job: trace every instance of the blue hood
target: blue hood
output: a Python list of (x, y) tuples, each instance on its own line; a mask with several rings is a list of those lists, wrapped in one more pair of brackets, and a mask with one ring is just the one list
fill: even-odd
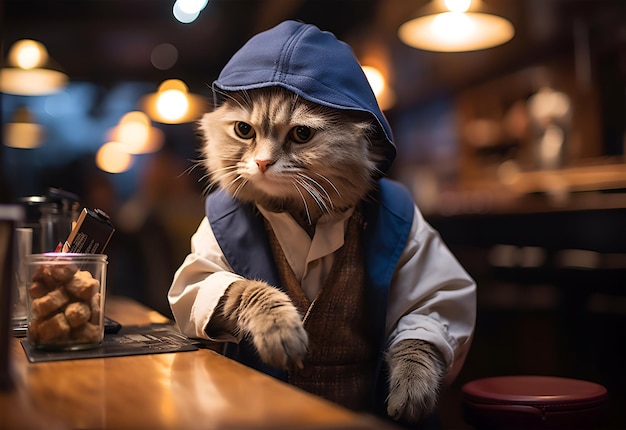
[(378, 167), (385, 173), (396, 156), (391, 129), (351, 48), (345, 43), (337, 39), (332, 33), (323, 31), (315, 26), (293, 21), (285, 21), (275, 27), (254, 36), (236, 53), (226, 65), (213, 85), (216, 106), (220, 101), (219, 91), (235, 91), (274, 86), (283, 87), (314, 103), (339, 109), (368, 112), (376, 119), (379, 129), (384, 135), (388, 143), (387, 162)]

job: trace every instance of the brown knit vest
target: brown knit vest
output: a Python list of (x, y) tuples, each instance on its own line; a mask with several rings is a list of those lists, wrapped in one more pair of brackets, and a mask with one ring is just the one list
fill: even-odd
[(289, 372), (289, 382), (294, 385), (307, 391), (352, 409), (357, 410), (365, 408), (372, 390), (375, 357), (374, 350), (368, 336), (369, 331), (368, 320), (365, 310), (364, 270), (359, 220), (360, 212), (356, 211), (349, 221), (344, 245), (337, 253), (331, 270), (316, 299), (311, 302), (307, 298), (286, 259), (277, 239), (266, 220), (266, 225), (270, 242), (283, 287), (303, 316), (304, 327), (309, 337), (309, 351), (304, 361), (304, 368)]

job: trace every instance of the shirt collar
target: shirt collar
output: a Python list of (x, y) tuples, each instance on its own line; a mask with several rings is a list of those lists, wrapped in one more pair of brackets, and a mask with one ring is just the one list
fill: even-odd
[(334, 253), (343, 246), (346, 224), (355, 209), (350, 208), (343, 212), (323, 215), (317, 222), (315, 232), (312, 238), (306, 233), (288, 212), (271, 212), (257, 205), (259, 210), (270, 223), (288, 262), (298, 280), (301, 281), (306, 274), (307, 267), (309, 263)]

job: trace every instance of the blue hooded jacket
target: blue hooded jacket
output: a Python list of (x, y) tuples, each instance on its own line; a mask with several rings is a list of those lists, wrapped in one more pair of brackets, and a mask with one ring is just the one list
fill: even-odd
[(367, 112), (375, 118), (379, 131), (388, 144), (385, 161), (378, 167), (383, 172), (387, 172), (396, 155), (391, 128), (379, 107), (368, 81), (350, 46), (339, 40), (330, 32), (322, 31), (315, 26), (294, 21), (285, 21), (275, 27), (254, 36), (236, 53), (226, 65), (213, 85), (215, 105), (221, 104), (220, 91), (234, 91), (276, 86), (285, 88), (314, 103), (338, 109)]
[[(216, 107), (223, 101), (222, 93), (275, 86), (283, 87), (314, 103), (338, 109), (370, 113), (380, 133), (379, 137), (387, 142), (386, 160), (377, 167), (383, 172), (387, 172), (396, 154), (390, 127), (378, 105), (368, 81), (350, 47), (337, 39), (332, 33), (321, 31), (315, 26), (292, 21), (286, 21), (271, 29), (254, 36), (232, 57), (213, 85)], [(379, 358), (376, 371), (378, 384), (373, 393), (373, 411), (384, 414), (384, 402), (386, 395), (386, 380), (382, 364), (385, 345), (385, 322), (388, 294), (394, 271), (407, 239), (414, 217), (414, 205), (411, 196), (403, 186), (387, 179), (379, 179), (377, 186), (363, 208), (364, 226), (362, 234), (366, 273), (366, 285), (368, 312), (373, 322), (372, 339), (378, 350)], [(280, 282), (261, 216), (253, 205), (240, 202), (221, 189), (207, 196), (206, 213), (214, 234), (224, 255), (235, 272), (250, 279), (261, 279), (280, 288)], [(286, 374), (261, 363), (252, 346), (245, 340), (239, 345), (230, 344), (226, 349), (226, 355), (273, 376), (286, 380)]]

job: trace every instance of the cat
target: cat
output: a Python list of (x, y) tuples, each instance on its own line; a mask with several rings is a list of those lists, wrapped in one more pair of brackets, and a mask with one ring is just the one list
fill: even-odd
[[(240, 200), (257, 204), (274, 212), (288, 212), (308, 231), (323, 214), (355, 206), (369, 194), (378, 173), (377, 164), (384, 155), (383, 146), (377, 142), (373, 125), (365, 116), (313, 104), (282, 88), (274, 87), (267, 89), (257, 89), (228, 95), (225, 103), (213, 112), (205, 114), (200, 125), (206, 142), (203, 148), (203, 158), (206, 169), (211, 175), (211, 184), (216, 184)], [(208, 330), (224, 330), (241, 333), (251, 339), (263, 362), (278, 368), (300, 367), (307, 352), (308, 338), (302, 324), (302, 317), (286, 293), (264, 282), (256, 280), (241, 280), (231, 284), (218, 307), (219, 311)], [(429, 343), (418, 340), (404, 340), (388, 351), (386, 357), (390, 377), (389, 384), (388, 414), (395, 419), (414, 422), (434, 411), (446, 369), (439, 352)]]
[(344, 112), (311, 103), (280, 87), (271, 87), (266, 89), (249, 90), (242, 93), (229, 95), (227, 102), (218, 109), (205, 115), (200, 125), (206, 144), (202, 149), (206, 169), (212, 176), (212, 184), (217, 184), (242, 201), (257, 203), (274, 212), (287, 211), (297, 218), (303, 228), (313, 225), (322, 214), (351, 207), (364, 198), (373, 185), (377, 171), (377, 165), (384, 156), (384, 143), (374, 139), (375, 129), (363, 114)]
[(456, 377), (469, 350), (475, 323), (475, 284), (420, 213), (407, 188), (386, 177), (397, 154), (390, 127), (351, 48), (331, 33), (301, 22), (286, 21), (254, 36), (231, 58), (212, 85), (215, 106), (198, 121), (202, 143), (199, 164), (207, 170), (206, 214), (191, 240), (191, 252), (175, 273), (167, 298), (179, 328), (186, 336), (224, 343), (224, 355), (346, 407), (366, 411), (404, 423), (415, 423), (434, 413), (442, 388)]

